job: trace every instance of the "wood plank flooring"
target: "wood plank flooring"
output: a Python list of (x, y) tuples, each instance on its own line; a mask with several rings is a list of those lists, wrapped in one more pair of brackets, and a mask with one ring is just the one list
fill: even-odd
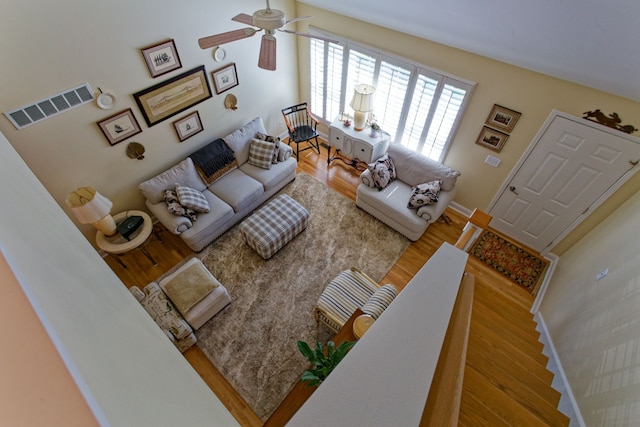
[[(469, 342), (459, 422), (460, 426), (491, 426), (538, 425), (567, 426), (569, 420), (556, 410), (559, 394), (550, 387), (553, 376), (546, 368), (547, 358), (542, 353), (530, 308), (534, 298), (529, 293), (471, 257), (466, 267), (476, 278)], [(154, 266), (138, 251), (122, 257), (128, 268), (124, 269), (110, 257), (104, 259), (126, 286), (137, 285), (141, 287), (161, 276), (191, 253), (180, 239), (165, 230), (162, 234), (162, 242), (153, 241), (147, 246), (159, 265)], [(419, 241), (412, 243), (382, 281), (403, 288), (444, 241), (454, 244), (460, 235), (467, 218), (449, 208), (446, 213), (452, 220), (451, 226), (441, 221), (431, 225)], [(183, 355), (243, 426), (262, 426), (261, 421), (195, 345)], [(341, 162), (334, 162), (327, 168), (327, 150), (323, 147), (320, 155), (311, 151), (302, 152), (297, 170), (313, 176), (336, 191), (355, 201), (359, 172)]]

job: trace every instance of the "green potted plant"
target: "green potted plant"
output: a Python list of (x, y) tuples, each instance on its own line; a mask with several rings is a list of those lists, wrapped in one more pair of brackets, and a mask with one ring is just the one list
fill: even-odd
[(316, 386), (323, 382), (332, 371), (344, 357), (356, 342), (344, 342), (336, 347), (333, 341), (328, 341), (325, 352), (320, 342), (316, 339), (315, 349), (312, 349), (305, 341), (297, 341), (298, 348), (303, 355), (311, 362), (312, 366), (304, 372), (301, 378), (301, 382), (305, 382), (308, 386)]
[(381, 129), (378, 123), (374, 121), (374, 122), (371, 123), (370, 128), (371, 128), (370, 135), (372, 137), (376, 137), (380, 135)]

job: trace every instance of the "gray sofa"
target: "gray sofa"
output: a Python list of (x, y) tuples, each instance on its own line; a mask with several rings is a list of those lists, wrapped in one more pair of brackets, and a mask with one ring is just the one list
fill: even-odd
[[(356, 194), (356, 205), (413, 241), (418, 240), (430, 225), (440, 217), (455, 196), (455, 184), (460, 172), (434, 161), (399, 144), (391, 143), (388, 148), (387, 154), (393, 163), (397, 177), (389, 182), (383, 189), (379, 189), (374, 182), (371, 166), (361, 174)], [(437, 202), (412, 209), (407, 206), (414, 186), (440, 180), (440, 190), (437, 198)]]
[[(288, 183), (295, 179), (297, 163), (291, 156), (291, 147), (280, 142), (276, 162), (267, 169), (249, 163), (249, 153), (252, 142), (258, 133), (267, 134), (262, 119), (258, 117), (222, 139), (232, 151), (237, 161), (237, 165), (209, 185), (204, 181), (190, 156), (168, 170), (140, 184), (139, 188), (146, 199), (145, 203), (150, 212), (170, 231), (178, 236), (194, 251), (198, 252), (259, 206)], [(174, 189), (177, 184), (196, 190), (204, 195), (210, 209), (208, 213), (197, 213), (197, 218), (194, 222), (187, 216), (177, 215), (169, 211), (164, 191)]]

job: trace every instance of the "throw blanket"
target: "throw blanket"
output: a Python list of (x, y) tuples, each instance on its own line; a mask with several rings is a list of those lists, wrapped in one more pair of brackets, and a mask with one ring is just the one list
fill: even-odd
[(190, 156), (203, 179), (209, 184), (230, 170), (238, 165), (233, 152), (227, 145), (224, 140), (219, 138), (210, 143), (204, 147), (195, 152)]

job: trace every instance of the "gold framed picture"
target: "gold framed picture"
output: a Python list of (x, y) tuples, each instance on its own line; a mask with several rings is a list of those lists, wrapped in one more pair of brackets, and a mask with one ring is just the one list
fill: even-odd
[(163, 82), (141, 91), (134, 94), (134, 98), (148, 126), (150, 127), (179, 113), (207, 99), (213, 97), (206, 74), (204, 64)]
[(495, 103), (485, 123), (488, 126), (503, 132), (509, 133), (512, 131), (521, 115), (521, 113), (496, 104)]
[(480, 145), (500, 153), (509, 136), (508, 134), (490, 128), (486, 126), (483, 126), (482, 130), (477, 140), (476, 139), (476, 144)]

